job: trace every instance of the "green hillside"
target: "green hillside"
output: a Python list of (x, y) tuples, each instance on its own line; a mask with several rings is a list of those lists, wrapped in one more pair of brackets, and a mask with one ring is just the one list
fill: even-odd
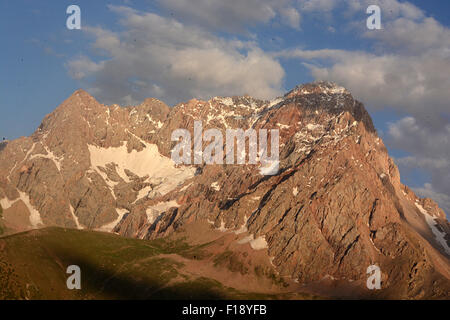
[[(202, 257), (201, 246), (192, 247), (179, 240), (170, 242), (164, 239), (151, 241), (124, 238), (111, 234), (55, 228), (47, 228), (0, 238), (0, 299), (196, 299), (253, 299), (280, 298), (280, 296), (243, 292), (225, 287), (215, 280), (199, 277), (191, 277), (181, 272), (183, 264), (167, 256), (168, 254), (194, 258)], [(81, 269), (81, 290), (69, 290), (66, 286), (66, 280), (70, 275), (65, 273), (68, 265), (78, 265)]]

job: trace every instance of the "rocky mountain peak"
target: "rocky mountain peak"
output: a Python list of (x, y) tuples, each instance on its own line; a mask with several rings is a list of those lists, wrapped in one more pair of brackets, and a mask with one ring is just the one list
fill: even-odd
[(335, 94), (345, 94), (349, 95), (351, 93), (346, 89), (333, 82), (325, 81), (319, 81), (315, 82), (298, 85), (284, 96), (290, 98), (296, 96), (300, 96), (314, 94), (332, 95)]
[[(379, 137), (365, 108), (345, 89), (328, 81), (297, 86), (283, 97), (269, 101), (258, 100), (247, 96), (222, 98), (218, 97), (205, 101), (193, 99), (170, 108), (158, 99), (146, 99), (141, 105), (133, 107), (103, 106), (85, 91), (78, 90), (45, 119), (34, 136), (7, 142), (0, 150), (0, 201), (4, 214), (0, 222), (9, 233), (54, 225), (65, 227), (115, 232), (123, 236), (150, 239), (168, 236), (195, 224), (214, 232), (233, 237), (233, 246), (248, 246), (250, 250), (265, 250), (271, 263), (282, 277), (303, 284), (320, 283), (325, 277), (364, 284), (367, 266), (376, 263), (382, 268), (386, 286), (401, 283), (401, 291), (395, 296), (412, 297), (422, 294), (442, 296), (442, 292), (449, 292), (450, 264), (450, 226), (441, 209), (431, 199), (420, 199), (408, 188), (401, 184), (398, 170)], [(181, 128), (192, 132), (194, 121), (201, 121), (204, 128), (233, 129), (280, 129), (279, 170), (274, 176), (264, 176), (261, 164), (199, 165), (176, 165), (170, 157), (174, 142), (170, 139), (173, 131)], [(195, 243), (201, 235), (193, 233), (188, 235)]]
[(69, 105), (72, 107), (80, 106), (81, 107), (87, 107), (90, 105), (95, 104), (99, 104), (97, 100), (89, 93), (86, 91), (82, 89), (78, 89), (60, 106), (64, 106)]

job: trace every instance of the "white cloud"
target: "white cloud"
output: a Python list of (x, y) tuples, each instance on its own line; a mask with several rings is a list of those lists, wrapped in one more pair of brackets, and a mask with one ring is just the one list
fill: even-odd
[(333, 10), (340, 2), (339, 0), (300, 0), (299, 2), (301, 10), (307, 12), (329, 12)]
[(409, 113), (420, 119), (433, 118), (435, 123), (439, 123), (441, 113), (449, 113), (448, 104), (450, 100), (450, 62), (450, 57), (444, 57), (438, 52), (429, 52), (416, 56), (407, 56), (396, 54), (375, 55), (371, 53), (329, 49), (317, 50), (303, 50), (297, 49), (276, 53), (277, 57), (300, 59), (311, 71), (313, 77), (319, 80), (329, 80), (334, 81), (348, 88), (356, 97), (364, 102), (370, 109), (380, 109), (391, 107), (405, 113)]
[(422, 195), (426, 191), (431, 195), (436, 193), (437, 197), (429, 196), (437, 201), (449, 215), (450, 211), (449, 201), (450, 179), (450, 124), (443, 126), (433, 128), (426, 124), (421, 123), (412, 117), (406, 117), (398, 121), (389, 125), (388, 135), (389, 143), (392, 147), (404, 150), (413, 155), (395, 159), (400, 168), (420, 168), (424, 169), (431, 174), (431, 184), (420, 190)]
[(384, 29), (376, 32), (367, 31), (365, 34), (366, 37), (379, 40), (383, 45), (404, 55), (415, 55), (430, 51), (430, 50), (443, 56), (450, 56), (450, 30), (442, 25), (433, 18), (426, 18), (419, 21), (403, 18), (399, 18), (385, 24)]
[(382, 18), (390, 20), (402, 17), (409, 19), (420, 19), (425, 16), (424, 12), (419, 8), (413, 4), (406, 1), (401, 2), (396, 0), (345, 0), (345, 2), (348, 6), (348, 8), (353, 14), (356, 12), (365, 12), (366, 8), (371, 5), (378, 5), (382, 12)]
[(67, 64), (67, 68), (68, 66), (70, 76), (74, 78), (75, 79), (80, 80), (84, 78), (88, 75), (97, 72), (103, 68), (103, 63), (96, 63), (91, 60), (87, 57), (86, 56), (82, 56), (80, 57), (70, 61)]
[(312, 73), (315, 78), (335, 81), (345, 86), (360, 99), (367, 103), (369, 107), (378, 108), (392, 107), (403, 112), (407, 112), (419, 117), (425, 117), (433, 114), (437, 116), (442, 112), (447, 112), (450, 99), (450, 76), (450, 57), (443, 57), (432, 52), (418, 56), (408, 56), (389, 54), (378, 56), (368, 53), (359, 53), (349, 52), (346, 54), (340, 53), (340, 56), (329, 57), (337, 60), (334, 64), (328, 67), (314, 65), (310, 67)]
[(131, 8), (110, 6), (110, 8), (121, 17), (120, 22), (124, 30), (116, 33), (100, 28), (85, 28), (86, 32), (94, 38), (93, 47), (108, 57), (97, 64), (85, 57), (67, 62), (71, 76), (93, 80), (87, 82), (99, 99), (106, 103), (123, 103), (138, 102), (149, 96), (157, 97), (169, 103), (174, 103), (194, 97), (205, 98), (216, 95), (231, 95), (248, 94), (261, 98), (271, 98), (282, 93), (281, 84), (284, 77), (284, 70), (275, 59), (261, 50), (255, 43), (221, 38), (198, 27), (185, 25), (173, 19), (167, 18), (151, 13), (139, 13)]
[(367, 7), (374, 4), (379, 5), (383, 13), (383, 18), (390, 19), (402, 17), (409, 19), (421, 19), (424, 15), (423, 11), (412, 4), (395, 0), (243, 0), (158, 0), (159, 5), (173, 16), (182, 21), (216, 30), (234, 33), (248, 32), (248, 28), (271, 22), (278, 18), (285, 24), (296, 29), (300, 28), (301, 17), (302, 13), (308, 14), (329, 15), (339, 7), (343, 8), (346, 16), (351, 17), (359, 13), (365, 13)]
[[(386, 141), (389, 146), (408, 152), (411, 156), (395, 159), (401, 168), (422, 168), (431, 174), (431, 184), (421, 189), (422, 193), (432, 194), (444, 209), (449, 210), (448, 200), (450, 196), (450, 111), (449, 107), (450, 97), (450, 29), (444, 26), (434, 19), (426, 16), (425, 12), (408, 2), (401, 2), (394, 0), (354, 0), (339, 3), (348, 8), (347, 16), (351, 18), (362, 12), (372, 3), (381, 6), (383, 30), (370, 31), (365, 28), (365, 24), (349, 22), (350, 29), (363, 38), (374, 40), (372, 52), (327, 49), (317, 50), (292, 49), (276, 53), (275, 57), (297, 59), (310, 69), (312, 76), (317, 79), (334, 81), (348, 88), (356, 98), (364, 102), (369, 109), (383, 109), (390, 106), (402, 114), (411, 114), (390, 126)], [(314, 1), (314, 7), (311, 3), (310, 8), (315, 8), (325, 14), (334, 8), (325, 1)]]
[(300, 27), (301, 18), (300, 14), (298, 10), (292, 7), (288, 7), (290, 8), (285, 8), (281, 9), (281, 15), (284, 19), (283, 20), (287, 25), (295, 29), (299, 29)]
[[(407, 2), (399, 2), (395, 0), (383, 0), (375, 1), (346, 1), (347, 7), (354, 11), (359, 10), (370, 4), (379, 4), (382, 10), (384, 30), (355, 29), (361, 37), (372, 39), (374, 46), (372, 52), (325, 49), (319, 50), (309, 50), (293, 49), (281, 52), (274, 56), (300, 59), (311, 71), (314, 78), (335, 81), (346, 87), (358, 98), (367, 104), (369, 108), (381, 109), (387, 107), (391, 107), (403, 113), (409, 113), (422, 122), (426, 120), (434, 124), (443, 125), (441, 117), (443, 113), (449, 113), (450, 89), (450, 36), (450, 29), (444, 26), (434, 19), (426, 16), (422, 10)], [(331, 9), (327, 5), (327, 1), (317, 1), (314, 7), (326, 11)]]
[(286, 20), (286, 24), (294, 28), (299, 28), (300, 18), (300, 14), (293, 6), (296, 1), (290, 0), (209, 0), (159, 0), (160, 5), (178, 18), (191, 24), (200, 25), (211, 29), (235, 33), (236, 32), (241, 33), (247, 31), (249, 27), (267, 23), (278, 17)]

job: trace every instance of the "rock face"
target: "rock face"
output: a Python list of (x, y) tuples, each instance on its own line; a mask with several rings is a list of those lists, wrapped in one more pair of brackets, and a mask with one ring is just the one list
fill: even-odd
[[(300, 86), (274, 101), (261, 101), (250, 97), (214, 98), (209, 101), (192, 100), (171, 108), (156, 99), (147, 99), (137, 107), (104, 106), (84, 91), (77, 91), (44, 120), (36, 132), (30, 137), (4, 143), (0, 150), (0, 203), (3, 209), (2, 223), (7, 231), (13, 232), (46, 226), (54, 226), (111, 231), (127, 237), (150, 239), (167, 236), (194, 222), (208, 224), (218, 232), (235, 233), (241, 245), (249, 245), (255, 250), (267, 250), (273, 265), (281, 276), (307, 286), (329, 281), (355, 283), (365, 289), (367, 267), (376, 263), (381, 269), (383, 289), (379, 297), (412, 298), (450, 298), (450, 225), (443, 211), (430, 199), (420, 199), (407, 187), (401, 184), (398, 170), (380, 139), (364, 106), (353, 98), (347, 90), (332, 83), (320, 82)], [(271, 176), (260, 175), (260, 164), (234, 165), (176, 165), (169, 157), (176, 142), (170, 140), (174, 129), (186, 129), (193, 134), (194, 121), (202, 121), (203, 129), (216, 128), (225, 133), (225, 129), (280, 129), (280, 153), (279, 174)]]

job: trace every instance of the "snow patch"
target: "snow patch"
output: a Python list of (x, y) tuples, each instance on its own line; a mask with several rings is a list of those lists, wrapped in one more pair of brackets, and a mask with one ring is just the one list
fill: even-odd
[(79, 222), (78, 217), (75, 215), (74, 210), (74, 209), (70, 203), (69, 205), (71, 214), (77, 227), (78, 230), (79, 228), (79, 230), (83, 229), (83, 228)]
[(7, 198), (0, 199), (0, 204), (3, 210), (7, 210), (8, 209), (18, 201), (21, 199), (19, 198), (18, 198), (15, 200), (11, 201), (6, 197)]
[(268, 108), (272, 107), (278, 104), (284, 100), (283, 98), (277, 98), (271, 101), (270, 102), (268, 106)]
[(152, 192), (152, 187), (150, 186), (146, 186), (148, 187), (145, 187), (140, 190), (139, 190), (137, 198), (135, 202), (137, 202), (137, 201), (146, 197), (151, 190)]
[(37, 210), (31, 205), (29, 196), (25, 193), (21, 191), (18, 190), (19, 194), (20, 194), (20, 198), (24, 203), (27, 207), (30, 213), (30, 218), (29, 216), (31, 227), (36, 228), (43, 225), (43, 223), (39, 211)]
[(291, 127), (288, 125), (282, 124), (280, 123), (275, 124), (281, 129), (288, 129)]
[(226, 98), (218, 98), (217, 100), (224, 105), (229, 106), (233, 106), (234, 104), (232, 98), (228, 97)]
[(426, 221), (435, 237), (437, 241), (444, 249), (447, 254), (450, 255), (450, 248), (447, 243), (445, 239), (445, 232), (442, 232), (436, 227), (437, 225), (436, 219), (431, 216), (419, 203), (415, 203), (416, 206), (419, 210), (424, 216)]
[(164, 212), (171, 208), (175, 207), (179, 207), (179, 205), (175, 200), (171, 200), (171, 201), (164, 202), (160, 202), (153, 206), (148, 207), (146, 211), (147, 217), (147, 219), (149, 223), (153, 223), (157, 218), (160, 215)]
[(179, 192), (182, 192), (188, 189), (192, 184), (192, 182), (188, 184), (179, 190), (181, 191)]
[(228, 230), (225, 226), (225, 222), (222, 220), (221, 219), (221, 224), (219, 228), (216, 229), (222, 232), (226, 232)]
[(306, 125), (306, 128), (311, 131), (315, 130), (316, 129), (322, 129), (323, 127), (322, 125), (314, 124), (309, 123), (309, 124)]
[(147, 143), (143, 140), (139, 140), (146, 146), (143, 150), (139, 152), (135, 150), (128, 152), (125, 144), (115, 148), (103, 148), (92, 145), (88, 145), (92, 168), (102, 176), (107, 184), (113, 188), (116, 183), (108, 180), (106, 174), (101, 171), (98, 167), (106, 167), (106, 165), (112, 163), (117, 165), (116, 170), (120, 177), (126, 182), (130, 182), (129, 178), (125, 172), (125, 168), (138, 176), (143, 177), (148, 175), (150, 180), (154, 179), (158, 179), (162, 181), (161, 185), (155, 189), (163, 195), (174, 189), (188, 179), (194, 176), (195, 172), (195, 168), (182, 167), (176, 168), (174, 162), (169, 158), (165, 157), (160, 154), (156, 145)]
[(47, 146), (43, 146), (47, 153), (47, 155), (39, 154), (34, 155), (30, 157), (30, 161), (31, 160), (35, 158), (44, 158), (52, 160), (60, 173), (61, 171), (61, 158), (56, 157), (54, 154)]
[(214, 182), (210, 185), (212, 189), (213, 188), (215, 191), (220, 191), (221, 189), (217, 181), (215, 182)]
[(257, 250), (268, 248), (268, 245), (265, 239), (265, 236), (261, 236), (255, 239), (254, 240), (254, 235), (250, 235), (238, 241), (239, 244), (242, 244), (249, 243), (252, 248), (252, 249)]
[(259, 170), (260, 174), (264, 176), (269, 175), (275, 175), (278, 173), (279, 169), (279, 162), (280, 161), (276, 160), (263, 167), (260, 167)]
[(238, 241), (238, 244), (242, 244), (249, 243), (249, 242), (254, 240), (254, 239), (253, 235), (249, 235)]
[(268, 245), (265, 239), (265, 236), (261, 236), (256, 239), (250, 242), (251, 247), (255, 250), (259, 250), (263, 249), (268, 248)]
[(117, 219), (110, 223), (103, 226), (98, 229), (100, 231), (108, 232), (112, 232), (112, 231), (117, 224), (121, 221), (123, 217), (128, 211), (127, 209), (117, 208), (116, 207), (116, 212), (117, 212), (119, 216)]

